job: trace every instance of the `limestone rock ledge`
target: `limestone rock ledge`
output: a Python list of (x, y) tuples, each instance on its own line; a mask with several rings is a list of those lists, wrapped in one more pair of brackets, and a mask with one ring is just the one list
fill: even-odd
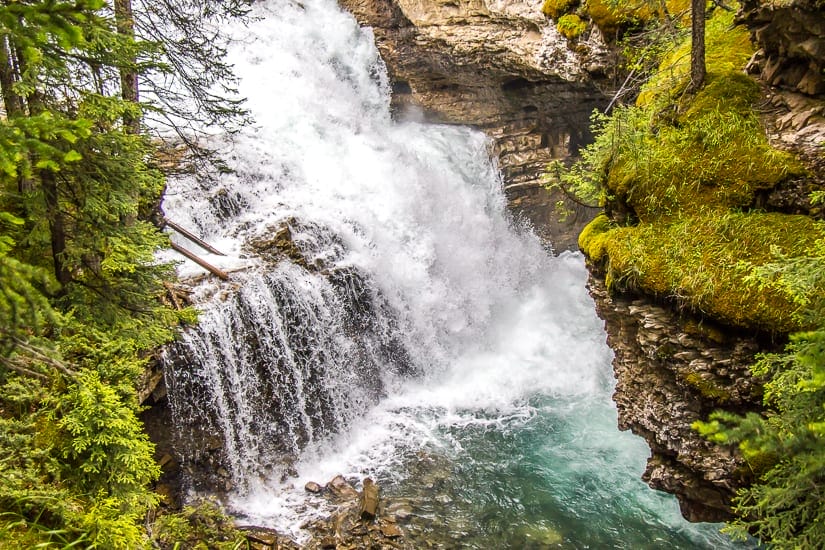
[(751, 28), (753, 39), (761, 47), (752, 60), (749, 70), (760, 75), (767, 84), (811, 95), (825, 94), (825, 27), (825, 19), (820, 1), (815, 0), (744, 0), (736, 19)]
[(763, 350), (758, 338), (732, 335), (704, 322), (642, 297), (610, 294), (598, 276), (591, 276), (588, 286), (600, 317), (604, 320), (610, 346), (616, 354), (613, 363), (617, 383), (614, 396), (619, 415), (619, 427), (644, 437), (652, 450), (643, 478), (651, 487), (675, 494), (679, 500), (682, 513), (689, 521), (723, 521), (730, 517), (730, 500), (736, 489), (749, 479), (749, 469), (735, 451), (709, 443), (691, 428), (693, 421), (706, 419), (712, 410), (723, 409), (738, 413), (759, 409), (761, 387), (747, 372), (755, 354)]
[(547, 192), (541, 183), (548, 162), (568, 157), (589, 141), (589, 117), (595, 108), (607, 105), (610, 95), (601, 90), (612, 85), (609, 75), (615, 60), (597, 28), (574, 43), (569, 42), (541, 12), (541, 0), (340, 0), (341, 5), (355, 15), (360, 24), (372, 27), (376, 43), (386, 64), (393, 84), (393, 106), (398, 118), (417, 118), (435, 122), (467, 124), (484, 130), (492, 139), (504, 180), (506, 193), (516, 215), (531, 222), (538, 233), (560, 250), (574, 248), (577, 233), (596, 211), (568, 203), (575, 214), (562, 222), (555, 211), (556, 202), (565, 197)]

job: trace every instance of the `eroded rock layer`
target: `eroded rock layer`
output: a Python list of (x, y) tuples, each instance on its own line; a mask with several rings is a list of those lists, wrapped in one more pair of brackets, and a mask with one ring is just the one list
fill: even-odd
[(706, 321), (702, 322), (655, 303), (649, 298), (610, 294), (599, 277), (591, 277), (589, 287), (599, 314), (605, 321), (609, 344), (615, 353), (614, 366), (617, 382), (614, 398), (618, 408), (620, 428), (630, 430), (646, 439), (652, 451), (643, 478), (654, 488), (673, 493), (678, 497), (683, 515), (691, 521), (722, 521), (730, 517), (730, 499), (738, 487), (749, 478), (749, 469), (734, 451), (711, 444), (691, 428), (694, 421), (706, 419), (713, 410), (722, 409), (738, 413), (759, 409), (761, 391), (759, 384), (748, 374), (748, 367), (764, 344), (758, 338), (733, 335)]
[(361, 24), (371, 26), (393, 82), (393, 104), (399, 117), (416, 117), (431, 121), (474, 125), (492, 137), (504, 179), (506, 192), (516, 214), (529, 221), (558, 250), (574, 248), (577, 233), (596, 211), (568, 202), (573, 215), (561, 220), (555, 210), (556, 202), (565, 197), (545, 191), (542, 181), (549, 161), (566, 158), (589, 140), (589, 118), (594, 109), (605, 106), (609, 100), (596, 83), (606, 83), (611, 57), (597, 29), (572, 47), (541, 12), (540, 3), (518, 0), (491, 2), (484, 0), (341, 0), (341, 4), (355, 15)]
[(825, 94), (825, 27), (825, 19), (821, 3), (816, 0), (744, 0), (737, 18), (751, 29), (753, 38), (760, 48), (749, 67), (771, 86), (777, 86), (811, 95)]

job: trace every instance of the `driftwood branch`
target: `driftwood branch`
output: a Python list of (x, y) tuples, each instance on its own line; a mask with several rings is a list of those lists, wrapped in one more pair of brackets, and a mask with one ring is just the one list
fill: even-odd
[(225, 255), (200, 238), (181, 226), (169, 219), (164, 217), (162, 223), (182, 235), (202, 248), (216, 255), (225, 256)]
[(167, 293), (172, 303), (176, 310), (180, 310), (184, 309), (180, 301), (177, 296), (176, 290), (171, 283), (164, 281), (163, 284), (167, 291)]
[(178, 252), (187, 258), (191, 260), (222, 280), (228, 280), (229, 276), (226, 272), (210, 264), (190, 251), (173, 242), (170, 243), (172, 249)]
[(625, 88), (631, 80), (635, 73), (635, 69), (632, 69), (627, 76), (625, 80), (619, 89), (614, 95), (604, 112), (608, 113), (614, 105), (620, 98), (625, 92)]
[(47, 381), (50, 377), (43, 372), (36, 370), (30, 367), (36, 367), (35, 362), (42, 363), (42, 366), (50, 367), (63, 374), (74, 381), (77, 377), (78, 373), (59, 360), (49, 356), (39, 349), (26, 341), (14, 335), (5, 336), (13, 343), (15, 349), (25, 354), (14, 357), (0, 356), (0, 362), (4, 367), (21, 375), (43, 381)]
[(73, 379), (77, 378), (78, 373), (68, 367), (60, 361), (45, 354), (22, 340), (18, 338), (12, 338), (18, 348), (45, 364), (54, 368), (69, 377)]
[(33, 378), (43, 381), (48, 381), (48, 376), (43, 374), (18, 365), (11, 359), (4, 357), (0, 357), (0, 363), (2, 363), (4, 367), (21, 375), (26, 377)]

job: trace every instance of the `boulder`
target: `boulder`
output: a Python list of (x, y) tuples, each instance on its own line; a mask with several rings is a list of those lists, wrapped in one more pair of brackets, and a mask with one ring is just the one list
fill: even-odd
[(379, 501), (379, 488), (373, 481), (371, 478), (365, 478), (363, 482), (363, 488), (360, 494), (359, 499), (360, 517), (365, 520), (376, 519)]

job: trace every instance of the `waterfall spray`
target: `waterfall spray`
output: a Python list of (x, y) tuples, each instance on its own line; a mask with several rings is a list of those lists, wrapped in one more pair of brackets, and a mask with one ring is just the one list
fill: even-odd
[[(629, 546), (661, 536), (677, 547), (719, 547), (725, 540), (684, 526), (673, 498), (653, 493), (638, 479), (647, 451), (642, 441), (616, 430), (609, 348), (587, 292), (582, 258), (575, 254), (549, 255), (534, 235), (511, 220), (485, 135), (464, 127), (392, 121), (387, 76), (368, 29), (362, 29), (330, 0), (270, 1), (255, 5), (256, 23), (238, 32), (232, 56), (257, 123), (229, 141), (218, 142), (235, 171), (209, 183), (188, 176), (171, 182), (163, 208), (171, 218), (205, 238), (227, 256), (207, 256), (208, 261), (231, 273), (230, 282), (204, 281), (194, 290), (201, 321), (167, 351), (165, 369), (171, 404), (190, 469), (206, 474), (195, 489), (227, 491), (234, 512), (252, 522), (274, 525), (297, 536), (308, 512), (302, 482), (343, 474), (357, 479), (370, 474), (392, 495), (407, 497), (425, 523), (405, 526), (411, 536), (430, 536), (436, 517), (449, 515), (439, 527), (449, 547), (523, 547), (534, 536), (599, 547), (623, 538)], [(201, 271), (188, 261), (179, 268), (185, 278)]]

